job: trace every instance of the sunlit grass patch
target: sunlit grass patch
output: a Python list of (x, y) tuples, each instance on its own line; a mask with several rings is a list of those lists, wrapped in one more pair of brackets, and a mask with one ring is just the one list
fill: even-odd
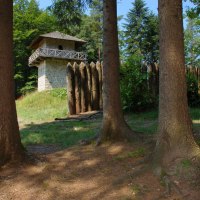
[(23, 122), (29, 123), (32, 122), (37, 122), (50, 120), (54, 120), (54, 118), (59, 117), (66, 117), (68, 113), (67, 104), (67, 100), (66, 89), (53, 89), (55, 90), (40, 92), (34, 92), (25, 96), (22, 98), (16, 101), (17, 107), (18, 116), (23, 120)]

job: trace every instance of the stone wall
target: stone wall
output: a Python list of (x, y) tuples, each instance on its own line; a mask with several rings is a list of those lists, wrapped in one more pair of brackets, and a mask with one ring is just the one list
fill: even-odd
[(45, 61), (42, 61), (38, 66), (38, 91), (42, 91), (45, 90), (45, 79), (46, 79), (45, 75), (46, 65)]
[(47, 59), (41, 63), (38, 67), (38, 91), (49, 90), (50, 90), (53, 88), (65, 88), (67, 87), (66, 82), (66, 69), (67, 63), (70, 61), (65, 60)]

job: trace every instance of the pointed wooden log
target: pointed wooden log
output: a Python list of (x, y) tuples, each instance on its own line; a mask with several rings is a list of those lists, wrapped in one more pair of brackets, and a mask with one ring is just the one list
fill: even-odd
[(76, 114), (75, 96), (75, 82), (74, 71), (72, 66), (69, 62), (67, 65), (67, 75), (66, 79), (67, 83), (67, 88), (68, 102), (69, 114), (71, 115)]
[(87, 94), (88, 92), (87, 97), (87, 107), (88, 105), (87, 109), (88, 111), (92, 111), (92, 97), (91, 93), (92, 87), (92, 79), (91, 68), (89, 64), (86, 65), (87, 79), (87, 91), (88, 89)]
[(98, 61), (96, 64), (97, 71), (98, 71), (99, 85), (99, 107), (101, 111), (103, 109), (103, 105), (102, 92), (102, 66), (100, 62)]
[(87, 86), (87, 74), (86, 67), (85, 63), (81, 62), (80, 67), (81, 83), (81, 112), (86, 112), (88, 107), (87, 102), (87, 92), (88, 94), (87, 89), (88, 91)]
[(156, 97), (158, 93), (158, 88), (157, 83), (158, 85), (157, 80), (158, 82), (158, 77), (156, 77), (157, 73), (157, 68), (155, 64), (156, 63), (152, 63), (148, 66), (149, 68), (149, 87), (150, 91), (154, 97)]
[(92, 109), (95, 110), (99, 110), (99, 82), (98, 71), (97, 71), (95, 63), (92, 62), (90, 65), (91, 66), (92, 78)]
[(75, 100), (76, 104), (76, 114), (82, 113), (81, 112), (81, 77), (79, 67), (79, 65), (75, 62), (73, 66), (74, 70), (75, 80), (75, 98), (76, 102)]

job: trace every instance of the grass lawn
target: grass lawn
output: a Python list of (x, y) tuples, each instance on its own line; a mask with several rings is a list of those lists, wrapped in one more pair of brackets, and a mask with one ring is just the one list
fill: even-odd
[(64, 89), (54, 89), (54, 90), (42, 92), (34, 92), (16, 101), (18, 114), (19, 119), (23, 121), (23, 123), (39, 122), (43, 122), (47, 121), (52, 120), (57, 117), (66, 117), (68, 112), (67, 107), (67, 99), (66, 90)]
[[(92, 137), (100, 130), (101, 124), (101, 118), (94, 120), (80, 121), (82, 122), (72, 121), (54, 121), (54, 118), (59, 117), (66, 117), (67, 115), (66, 96), (65, 91), (61, 89), (56, 90), (43, 92), (39, 93), (35, 92), (17, 101), (17, 108), (18, 114), (21, 133), (22, 141), (25, 146), (32, 144), (55, 144), (60, 146), (64, 148), (77, 144), (79, 140)], [(143, 133), (149, 135), (156, 133), (158, 122), (158, 112), (155, 110), (147, 112), (139, 113), (130, 113), (125, 116), (126, 120), (132, 129)], [(200, 132), (200, 108), (191, 108), (190, 111), (193, 121), (194, 130), (197, 132)]]

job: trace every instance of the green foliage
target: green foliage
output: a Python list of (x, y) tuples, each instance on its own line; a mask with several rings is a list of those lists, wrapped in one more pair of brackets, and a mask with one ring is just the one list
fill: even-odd
[(83, 6), (82, 1), (78, 0), (67, 0), (69, 1), (61, 0), (53, 0), (53, 2), (52, 6), (49, 7), (49, 10), (52, 12), (56, 19), (56, 22), (58, 25), (59, 30), (67, 33), (68, 34), (72, 34), (72, 35), (76, 34), (77, 31), (79, 31), (81, 21), (81, 17), (83, 13)]
[[(191, 18), (195, 18), (200, 15), (200, 0), (190, 0), (194, 5), (194, 7), (193, 7), (189, 9), (188, 8), (187, 15)], [(186, 1), (188, 0), (184, 0)]]
[(147, 83), (148, 79), (147, 74), (143, 73), (143, 68), (152, 63), (158, 62), (158, 24), (158, 18), (154, 13), (150, 12), (143, 0), (135, 0), (132, 5), (133, 6), (130, 10), (127, 15), (126, 22), (124, 25), (124, 31), (120, 31), (121, 45), (121, 51), (123, 63), (121, 71), (123, 75), (121, 82), (122, 100), (124, 109), (129, 110), (142, 110), (147, 109), (157, 104), (157, 99), (155, 92), (150, 92), (150, 87), (148, 90)]
[(62, 89), (55, 89), (51, 91), (39, 92), (34, 92), (23, 97), (18, 100), (17, 101), (17, 108), (18, 114), (22, 119), (30, 121), (35, 121), (33, 122), (48, 120), (53, 120), (57, 117), (66, 117), (68, 113), (66, 92)]
[(124, 47), (126, 56), (132, 56), (133, 54), (142, 57), (143, 61), (150, 63), (157, 62), (158, 60), (158, 17), (151, 12), (149, 10), (146, 6), (144, 1), (142, 0), (136, 0), (132, 3), (133, 7), (129, 12), (127, 15), (126, 24), (124, 24)]
[(20, 93), (23, 95), (25, 95), (31, 92), (35, 91), (35, 90), (37, 86), (37, 75), (35, 69), (34, 72), (32, 72), (28, 78), (28, 81), (26, 82), (24, 87), (20, 89)]
[(193, 75), (191, 74), (187, 74), (187, 90), (188, 102), (189, 106), (194, 107), (199, 107), (200, 105), (200, 96), (198, 92), (199, 88), (198, 87), (198, 82), (197, 78)]
[(121, 70), (122, 77), (121, 78), (121, 92), (123, 107), (124, 110), (133, 111), (131, 110), (137, 111), (146, 109), (150, 108), (155, 105), (155, 99), (149, 91), (147, 87), (147, 75), (142, 72), (142, 69), (141, 58), (135, 57), (134, 56), (130, 58), (122, 65)]
[(200, 67), (200, 30), (200, 17), (198, 17), (194, 19), (188, 18), (187, 19), (187, 26), (185, 32), (185, 51), (186, 63), (188, 66), (199, 67)]
[(52, 4), (48, 9), (55, 17), (57, 26), (57, 30), (64, 32), (68, 34), (75, 35), (81, 31), (80, 26), (82, 21), (82, 17), (84, 12), (87, 5), (91, 5), (92, 0), (53, 0), (52, 3)]
[(95, 0), (94, 0), (92, 5), (90, 7), (90, 15), (84, 15), (82, 18), (81, 26), (80, 28), (80, 32), (78, 35), (78, 37), (82, 38), (87, 41), (87, 44), (85, 46), (86, 51), (88, 55), (88, 62), (94, 61), (92, 62), (94, 62), (98, 60), (102, 60), (102, 48), (103, 28), (103, 21), (102, 23), (103, 15), (103, 1)]

